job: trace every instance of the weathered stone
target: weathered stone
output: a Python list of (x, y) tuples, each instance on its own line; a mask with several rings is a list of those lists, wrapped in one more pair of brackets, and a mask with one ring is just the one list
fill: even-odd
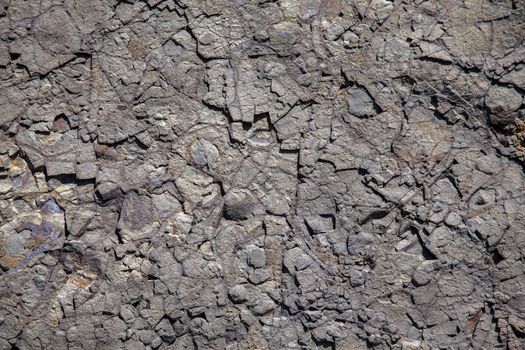
[(517, 110), (523, 104), (523, 96), (516, 91), (515, 89), (498, 86), (493, 86), (489, 91), (485, 99), (485, 103), (491, 114), (491, 121), (495, 124), (506, 124), (512, 121), (509, 117), (509, 114)]
[(232, 287), (228, 292), (229, 297), (231, 298), (233, 302), (237, 303), (241, 303), (245, 302), (248, 298), (248, 292), (244, 286), (240, 285), (235, 285), (237, 286)]
[(275, 309), (276, 306), (274, 301), (265, 293), (260, 293), (253, 296), (249, 302), (249, 308), (252, 313), (256, 316), (261, 316), (266, 314)]
[(358, 117), (367, 117), (375, 114), (374, 106), (374, 102), (369, 94), (365, 89), (358, 87), (353, 87), (348, 89), (348, 109), (349, 113)]
[(267, 211), (272, 214), (277, 215), (286, 215), (289, 210), (289, 206), (285, 197), (279, 194), (272, 194), (262, 199), (262, 200)]
[(309, 216), (305, 218), (306, 224), (313, 234), (325, 233), (333, 230), (335, 225), (331, 216)]
[(164, 318), (155, 326), (155, 329), (163, 341), (169, 344), (173, 343), (174, 342), (176, 338), (175, 333), (171, 324), (168, 319)]
[(76, 165), (76, 178), (80, 180), (84, 180), (93, 179), (97, 177), (98, 173), (98, 167), (96, 164), (90, 163), (85, 163), (81, 164)]
[(364, 232), (362, 232), (356, 235), (350, 235), (347, 240), (347, 248), (350, 255), (354, 255), (363, 254), (367, 249), (375, 240), (374, 235)]
[(269, 280), (273, 277), (273, 272), (269, 269), (260, 269), (250, 273), (249, 278), (250, 283), (257, 285), (261, 284)]
[(213, 164), (218, 157), (219, 154), (217, 148), (210, 142), (204, 139), (199, 139), (192, 144), (191, 148), (192, 158), (195, 163), (200, 166), (207, 166), (211, 169)]
[(0, 2), (0, 349), (368, 349), (521, 349), (523, 344), (525, 223), (523, 194), (525, 149), (523, 39), (525, 8), (515, 1), (413, 1), (263, 0), (33, 1), (12, 0)]
[(144, 236), (147, 232), (147, 228), (153, 219), (153, 207), (151, 199), (147, 196), (138, 194), (134, 191), (130, 191), (126, 196), (124, 200), (118, 226), (122, 233), (123, 239), (127, 241), (136, 239)]
[(75, 165), (73, 162), (63, 161), (47, 161), (45, 167), (46, 165), (46, 172), (47, 176), (69, 175), (77, 173), (76, 172)]
[(290, 272), (294, 272), (296, 270), (300, 271), (304, 269), (313, 263), (312, 258), (303, 252), (298, 246), (294, 248), (286, 251), (284, 258), (283, 264)]
[(251, 266), (255, 268), (260, 268), (266, 266), (266, 257), (264, 249), (254, 246), (249, 246), (247, 249), (247, 256), (248, 264)]
[(225, 218), (229, 220), (245, 220), (256, 215), (259, 208), (259, 204), (257, 200), (254, 196), (249, 190), (241, 189), (233, 189), (224, 196), (224, 206), (223, 210)]

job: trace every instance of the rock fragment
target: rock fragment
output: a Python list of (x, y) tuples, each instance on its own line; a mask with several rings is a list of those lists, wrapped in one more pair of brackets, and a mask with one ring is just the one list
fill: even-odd
[(245, 220), (250, 218), (257, 214), (260, 208), (259, 202), (251, 192), (251, 191), (244, 189), (233, 189), (224, 196), (224, 208), (223, 210), (225, 218), (231, 220)]
[(219, 154), (217, 148), (210, 142), (204, 139), (200, 139), (193, 143), (191, 147), (192, 157), (195, 163), (200, 166), (208, 166), (210, 169), (217, 158)]
[(485, 103), (491, 114), (491, 121), (497, 125), (504, 125), (510, 123), (512, 120), (510, 113), (517, 111), (523, 103), (523, 96), (514, 89), (500, 86), (492, 86), (485, 98)]
[(358, 117), (367, 117), (371, 116), (375, 114), (374, 103), (373, 99), (369, 94), (364, 88), (357, 87), (353, 87), (348, 89), (348, 109), (349, 113)]

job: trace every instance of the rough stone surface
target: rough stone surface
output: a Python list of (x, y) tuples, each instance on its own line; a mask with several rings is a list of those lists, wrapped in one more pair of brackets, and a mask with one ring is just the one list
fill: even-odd
[(375, 0), (0, 0), (0, 349), (182, 349), (186, 350), (377, 349), (525, 349), (525, 176), (525, 8), (522, 0), (439, 0), (435, 1)]

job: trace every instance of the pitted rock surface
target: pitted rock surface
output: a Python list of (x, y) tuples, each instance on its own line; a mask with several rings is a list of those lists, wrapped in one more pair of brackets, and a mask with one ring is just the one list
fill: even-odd
[(517, 0), (414, 1), (398, 0), (0, 0), (0, 349), (226, 349), (230, 350), (293, 349), (525, 349), (525, 327), (525, 3)]

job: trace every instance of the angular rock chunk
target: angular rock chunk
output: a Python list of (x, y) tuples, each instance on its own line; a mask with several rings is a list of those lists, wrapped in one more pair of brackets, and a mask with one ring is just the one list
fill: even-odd
[(41, 15), (35, 22), (34, 29), (38, 40), (42, 47), (56, 54), (62, 55), (74, 52), (79, 51), (81, 44), (81, 39), (80, 34), (75, 24), (67, 12), (62, 8), (58, 7), (54, 7), (47, 12)]
[(140, 195), (134, 191), (130, 191), (126, 196), (123, 203), (121, 214), (118, 225), (118, 228), (121, 230), (121, 234), (124, 241), (131, 241), (143, 237), (147, 232), (146, 228), (153, 222), (153, 204), (151, 198), (144, 195)]
[(350, 235), (347, 240), (347, 248), (350, 255), (358, 255), (364, 253), (368, 248), (375, 240), (374, 236), (371, 233), (362, 232), (356, 235)]
[(360, 117), (367, 117), (371, 116), (375, 114), (374, 103), (373, 99), (365, 89), (357, 87), (353, 87), (348, 89), (348, 111), (353, 115)]
[(259, 203), (253, 194), (249, 190), (243, 189), (233, 189), (224, 196), (224, 204), (223, 213), (225, 218), (229, 220), (245, 220), (250, 218), (263, 212), (261, 207)]
[(514, 89), (500, 86), (493, 86), (489, 91), (485, 99), (485, 103), (491, 114), (490, 118), (493, 123), (499, 125), (503, 125), (511, 122), (511, 118), (509, 118), (509, 114), (518, 110), (523, 102), (523, 96)]
[(219, 153), (216, 146), (210, 142), (204, 139), (200, 139), (192, 144), (191, 149), (192, 158), (197, 165), (202, 166), (207, 166), (211, 169), (213, 164), (218, 157)]
[(46, 172), (48, 176), (68, 175), (77, 173), (76, 172), (75, 165), (73, 162), (61, 161), (50, 161), (46, 162)]
[(250, 246), (247, 250), (247, 256), (248, 264), (253, 267), (256, 268), (261, 268), (265, 266), (266, 266), (266, 257), (264, 249), (254, 246)]

